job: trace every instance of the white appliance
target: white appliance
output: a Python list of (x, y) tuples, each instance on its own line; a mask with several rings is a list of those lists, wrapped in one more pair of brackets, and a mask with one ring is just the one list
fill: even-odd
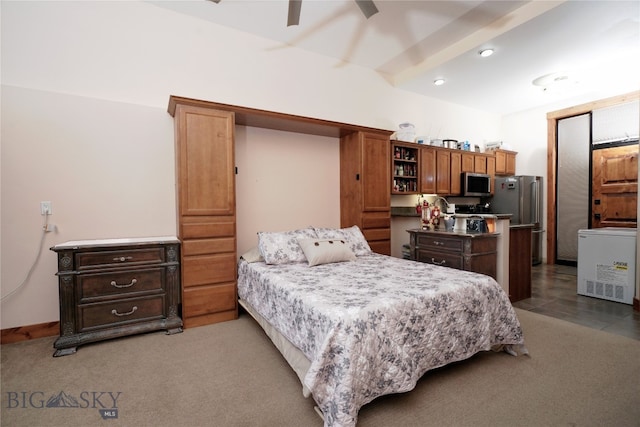
[(632, 304), (635, 290), (636, 250), (636, 244), (637, 228), (630, 228), (607, 227), (603, 228), (578, 230), (578, 249), (577, 294), (604, 299), (627, 304)]

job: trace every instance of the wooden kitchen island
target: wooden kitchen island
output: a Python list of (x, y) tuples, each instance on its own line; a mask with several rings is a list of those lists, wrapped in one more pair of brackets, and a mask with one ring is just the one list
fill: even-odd
[[(531, 297), (531, 275), (532, 269), (531, 240), (532, 224), (508, 226), (509, 219), (506, 219), (507, 226), (506, 233), (496, 232), (480, 233), (476, 232), (412, 229), (407, 231), (410, 235), (410, 256), (412, 260), (464, 270), (477, 272), (491, 276), (498, 281), (509, 296), (510, 300), (514, 302)], [(506, 269), (507, 274), (501, 270)]]
[(410, 235), (410, 252), (412, 260), (464, 270), (478, 272), (496, 278), (497, 268), (497, 238), (499, 234), (494, 232), (482, 233), (477, 232), (455, 231), (411, 229), (407, 230)]

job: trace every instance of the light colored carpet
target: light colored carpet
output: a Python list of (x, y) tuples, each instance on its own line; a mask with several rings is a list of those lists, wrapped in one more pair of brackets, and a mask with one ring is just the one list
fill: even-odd
[[(54, 337), (1, 346), (2, 403), (0, 424), (4, 426), (323, 426), (313, 407), (313, 401), (302, 396), (299, 380), (254, 321), (248, 315), (241, 315), (239, 320), (185, 330), (182, 334), (168, 336), (161, 332), (81, 346), (76, 354), (59, 358), (52, 358)], [(379, 398), (361, 409), (358, 426), (636, 426), (640, 426), (640, 342), (525, 311), (517, 310), (531, 357), (513, 357), (503, 353), (481, 353), (466, 361), (427, 373), (412, 392)], [(76, 399), (80, 408), (44, 408), (48, 399), (61, 393)], [(99, 409), (111, 409), (112, 396), (117, 397), (117, 418), (103, 419)]]

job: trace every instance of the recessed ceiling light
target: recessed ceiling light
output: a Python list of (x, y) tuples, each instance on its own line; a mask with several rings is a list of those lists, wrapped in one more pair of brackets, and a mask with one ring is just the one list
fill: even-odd
[(479, 55), (482, 57), (487, 57), (491, 56), (494, 52), (494, 50), (490, 48), (486, 49), (484, 49), (479, 51)]
[(435, 80), (434, 81), (434, 85), (439, 86), (444, 84), (445, 83), (445, 79), (440, 78)]

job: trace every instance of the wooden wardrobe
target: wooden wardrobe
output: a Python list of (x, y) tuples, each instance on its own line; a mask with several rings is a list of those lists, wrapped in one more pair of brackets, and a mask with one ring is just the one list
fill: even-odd
[(234, 136), (235, 124), (308, 134), (340, 138), (340, 181), (341, 227), (359, 226), (374, 251), (390, 255), (390, 141), (390, 131), (205, 101), (171, 96), (167, 112), (174, 117), (176, 158), (177, 234), (182, 242), (181, 261), (182, 282), (181, 313), (185, 328), (235, 319), (238, 315), (237, 288), (237, 266)]

